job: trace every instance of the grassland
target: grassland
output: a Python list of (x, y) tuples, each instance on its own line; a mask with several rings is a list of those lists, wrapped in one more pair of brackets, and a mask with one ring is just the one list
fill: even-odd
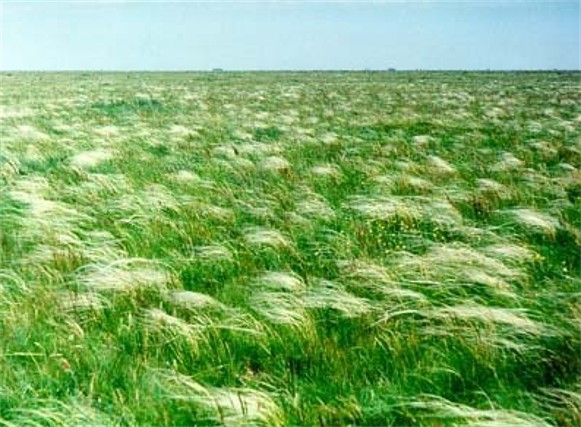
[(581, 240), (581, 114), (579, 73), (397, 73), (0, 73), (0, 426), (384, 426), (581, 426), (581, 317), (579, 255)]

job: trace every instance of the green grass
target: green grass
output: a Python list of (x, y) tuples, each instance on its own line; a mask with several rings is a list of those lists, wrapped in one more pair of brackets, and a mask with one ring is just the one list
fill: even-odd
[(581, 108), (578, 102), (578, 73), (6, 73), (0, 74), (0, 412), (1, 426), (232, 426), (251, 425), (340, 426), (575, 426), (581, 423), (580, 249), (581, 245)]

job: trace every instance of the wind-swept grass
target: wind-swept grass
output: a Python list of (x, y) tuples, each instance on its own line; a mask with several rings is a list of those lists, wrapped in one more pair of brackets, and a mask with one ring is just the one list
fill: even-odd
[(574, 73), (412, 73), (91, 73), (0, 73), (0, 426), (16, 426), (357, 425), (366, 426), (577, 426), (581, 421), (581, 276), (581, 141), (578, 74)]

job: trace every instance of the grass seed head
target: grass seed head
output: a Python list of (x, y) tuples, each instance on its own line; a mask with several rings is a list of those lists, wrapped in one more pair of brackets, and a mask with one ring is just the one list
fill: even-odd
[(332, 282), (325, 280), (317, 280), (315, 286), (309, 289), (304, 297), (305, 307), (313, 309), (324, 309), (329, 308), (337, 311), (347, 318), (353, 318), (362, 316), (372, 312), (373, 308), (372, 302), (365, 298), (358, 297), (347, 291), (342, 287)]
[(501, 159), (491, 167), (491, 170), (497, 172), (507, 172), (519, 169), (524, 165), (524, 162), (519, 159), (509, 152), (502, 153)]
[(290, 247), (290, 241), (277, 230), (258, 227), (253, 227), (245, 229), (244, 237), (247, 243), (253, 246), (269, 246), (275, 248), (283, 248)]
[(266, 393), (259, 390), (248, 388), (207, 387), (191, 378), (179, 373), (170, 371), (157, 371), (154, 375), (164, 391), (170, 398), (195, 403), (209, 412), (214, 420), (225, 426), (239, 427), (262, 426), (282, 426), (282, 412), (271, 397)]
[(338, 178), (340, 175), (340, 170), (334, 165), (328, 164), (326, 165), (320, 165), (312, 167), (310, 171), (314, 176), (321, 177), (325, 177)]
[(519, 209), (515, 209), (509, 212), (512, 216), (517, 224), (531, 230), (537, 231), (548, 236), (554, 236), (559, 225), (557, 220), (549, 215), (532, 209), (521, 208)]
[(198, 246), (194, 248), (194, 253), (196, 257), (202, 260), (227, 261), (233, 261), (234, 257), (231, 250), (225, 246), (216, 244), (212, 245)]
[(298, 292), (305, 290), (305, 285), (300, 277), (292, 272), (282, 272), (272, 271), (266, 273), (260, 277), (257, 282), (257, 286), (279, 291)]
[(428, 157), (428, 164), (432, 172), (439, 175), (450, 175), (456, 173), (456, 169), (446, 161), (438, 156), (433, 155)]
[(307, 333), (311, 330), (311, 320), (306, 312), (304, 303), (301, 297), (285, 291), (261, 291), (253, 294), (250, 300), (250, 307), (266, 319), (274, 324), (285, 325)]
[(95, 167), (104, 162), (110, 160), (114, 158), (114, 154), (112, 151), (104, 149), (96, 149), (93, 150), (82, 152), (75, 155), (71, 158), (70, 163), (72, 166), (80, 168), (91, 168)]
[(269, 156), (263, 160), (260, 164), (261, 169), (271, 172), (288, 172), (291, 170), (291, 166), (289, 162), (284, 158), (280, 156)]
[(133, 258), (125, 258), (109, 264), (90, 264), (82, 268), (80, 275), (80, 282), (90, 290), (99, 291), (128, 292), (143, 289), (151, 289), (164, 290), (170, 280), (170, 274), (159, 265), (146, 260)]
[(223, 308), (224, 306), (217, 300), (211, 296), (203, 293), (184, 290), (180, 291), (174, 291), (169, 294), (168, 299), (174, 304), (181, 307), (190, 309), (211, 308), (211, 307), (218, 308)]

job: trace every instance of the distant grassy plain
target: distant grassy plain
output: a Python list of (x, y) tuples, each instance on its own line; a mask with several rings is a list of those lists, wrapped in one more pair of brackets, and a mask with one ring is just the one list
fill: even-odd
[(581, 426), (581, 317), (579, 261), (581, 238), (581, 114), (579, 73), (6, 73), (0, 74), (0, 426), (347, 426)]

